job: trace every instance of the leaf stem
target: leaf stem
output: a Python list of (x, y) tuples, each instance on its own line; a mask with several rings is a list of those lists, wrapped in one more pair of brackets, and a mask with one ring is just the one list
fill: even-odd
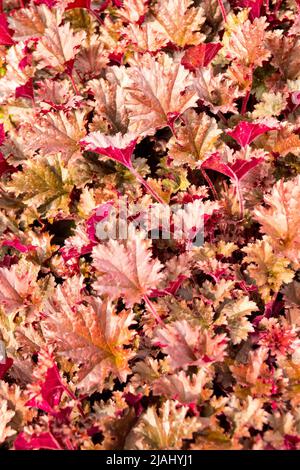
[(218, 200), (218, 195), (214, 186), (211, 180), (204, 169), (202, 168), (200, 168), (202, 174), (204, 178), (208, 184), (212, 192), (215, 199)]
[(143, 297), (143, 299), (145, 303), (156, 320), (159, 324), (164, 325), (164, 323), (158, 314), (153, 304), (147, 295), (145, 294)]
[(275, 8), (275, 13), (279, 13), (278, 12), (281, 6), (282, 2), (282, 0), (277, 0), (277, 2)]
[(219, 110), (217, 113), (217, 115), (227, 127), (228, 123), (228, 122), (223, 113)]
[(238, 198), (239, 204), (240, 219), (242, 220), (244, 217), (244, 207), (242, 194), (240, 188), (238, 181), (236, 184), (236, 193)]
[(98, 21), (100, 25), (103, 25), (103, 21), (102, 20), (92, 8), (88, 8), (89, 13), (93, 16), (94, 16), (97, 21)]
[(227, 18), (226, 11), (222, 0), (218, 0), (219, 7), (220, 7), (223, 19), (223, 20), (226, 24)]
[(143, 185), (147, 192), (151, 194), (155, 200), (161, 204), (165, 204), (165, 202), (157, 193), (147, 182), (132, 166), (131, 172), (142, 185)]
[(243, 100), (242, 104), (241, 113), (242, 115), (246, 113), (248, 101), (249, 101), (250, 93), (250, 89), (249, 89), (246, 94)]
[(73, 77), (72, 74), (73, 73), (67, 73), (67, 74), (69, 77), (74, 90), (76, 94), (76, 95), (80, 95), (80, 94), (77, 87)]

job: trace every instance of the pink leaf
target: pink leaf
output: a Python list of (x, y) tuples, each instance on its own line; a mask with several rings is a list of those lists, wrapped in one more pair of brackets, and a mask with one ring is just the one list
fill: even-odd
[(134, 135), (129, 133), (124, 135), (123, 137), (121, 133), (111, 136), (102, 134), (100, 131), (90, 133), (90, 134), (80, 142), (86, 147), (86, 149), (108, 157), (120, 163), (129, 169), (132, 169), (131, 157), (135, 148), (137, 140)]
[(27, 438), (26, 434), (22, 431), (17, 437), (14, 443), (15, 450), (25, 450), (44, 449), (59, 450), (63, 450), (52, 434), (50, 432), (46, 432), (38, 434), (33, 434)]
[(12, 38), (12, 33), (8, 26), (7, 20), (5, 14), (1, 13), (3, 14), (0, 14), (0, 45), (5, 45), (7, 46), (12, 45), (14, 44), (14, 40)]
[(260, 135), (271, 130), (275, 129), (274, 127), (270, 127), (264, 124), (254, 123), (249, 122), (245, 121), (241, 121), (233, 130), (225, 132), (230, 136), (239, 143), (240, 146), (244, 148), (248, 145)]
[(15, 248), (17, 250), (22, 253), (26, 253), (28, 252), (36, 249), (36, 247), (32, 245), (25, 245), (16, 237), (15, 237), (11, 240), (5, 240), (2, 242), (2, 246), (7, 246)]
[(5, 133), (4, 126), (1, 122), (0, 127), (0, 146), (2, 145), (5, 139)]
[(180, 63), (186, 68), (192, 71), (196, 70), (200, 67), (204, 67), (208, 66), (210, 62), (211, 62), (218, 52), (222, 47), (221, 43), (204, 43), (189, 48), (186, 51)]

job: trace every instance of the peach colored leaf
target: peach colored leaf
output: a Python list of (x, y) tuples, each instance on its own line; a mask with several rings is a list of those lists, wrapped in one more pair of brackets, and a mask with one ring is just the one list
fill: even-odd
[(39, 41), (36, 49), (33, 55), (34, 58), (37, 62), (37, 68), (42, 69), (48, 67), (52, 68), (57, 72), (61, 72), (65, 71), (66, 63), (74, 59), (78, 49), (87, 34), (83, 31), (75, 33), (71, 30), (69, 22), (60, 26), (54, 23), (46, 28), (42, 37)]
[(30, 65), (26, 65), (20, 68), (20, 65), (26, 56), (26, 47), (23, 42), (19, 42), (19, 43), (9, 48), (6, 57), (7, 66), (5, 75), (0, 79), (0, 103), (2, 103), (11, 97), (15, 95), (16, 89), (21, 86), (26, 84), (33, 75), (33, 69)]
[(154, 133), (156, 129), (167, 126), (177, 116), (181, 114), (187, 109), (194, 106), (197, 100), (196, 94), (190, 87), (191, 83), (190, 74), (180, 63), (179, 59), (174, 60), (166, 54), (160, 54), (157, 60), (149, 54), (145, 54), (140, 58), (134, 60), (124, 74), (122, 85), (125, 91), (125, 103), (129, 116), (130, 123), (129, 130), (143, 135), (146, 134)]
[(173, 165), (181, 165), (185, 163), (194, 168), (203, 160), (208, 153), (212, 153), (216, 150), (219, 137), (222, 132), (218, 127), (216, 120), (208, 116), (204, 113), (198, 115), (192, 108), (183, 113), (182, 118), (183, 123), (176, 131), (176, 137), (174, 136), (169, 142), (169, 154), (173, 159)]
[(167, 400), (163, 404), (158, 412), (155, 406), (149, 406), (138, 422), (136, 427), (134, 427), (132, 432), (126, 437), (125, 449), (144, 450), (150, 450), (181, 449), (183, 444), (183, 439), (187, 440), (192, 438), (194, 433), (202, 427), (202, 422), (195, 417), (187, 417), (187, 407), (178, 407), (176, 401)]
[(271, 64), (278, 69), (279, 69), (285, 80), (289, 79), (293, 80), (299, 78), (300, 56), (300, 44), (299, 35), (297, 34), (294, 36), (288, 36), (284, 34), (282, 30), (277, 29), (277, 30), (271, 32), (267, 40), (267, 45), (272, 55)]
[(151, 21), (147, 20), (141, 25), (131, 23), (127, 25), (127, 27), (122, 30), (122, 32), (126, 41), (134, 51), (143, 53), (148, 52), (155, 52), (160, 50), (168, 44), (168, 39), (164, 33), (160, 29), (159, 25), (155, 21)]
[(43, 332), (47, 341), (55, 345), (57, 354), (71, 359), (79, 368), (78, 377), (79, 381), (78, 386), (83, 392), (90, 392), (94, 390), (102, 390), (106, 379), (111, 373), (121, 381), (125, 381), (127, 376), (130, 372), (128, 362), (134, 355), (132, 349), (127, 347), (132, 341), (135, 334), (134, 330), (128, 330), (133, 323), (134, 314), (126, 311), (116, 314), (110, 302), (102, 302), (96, 298), (91, 299), (85, 298), (87, 305), (78, 304), (75, 297), (70, 291), (71, 278), (69, 281), (69, 286), (57, 286), (55, 296), (49, 299), (49, 307), (45, 309), (46, 318), (42, 325)]
[(104, 46), (100, 39), (100, 37), (95, 34), (87, 36), (80, 49), (79, 53), (76, 55), (74, 67), (78, 74), (85, 79), (90, 79), (98, 75), (108, 64), (109, 60), (107, 51)]
[(148, 1), (146, 0), (123, 0), (122, 3), (122, 7), (117, 11), (117, 15), (122, 19), (130, 23), (138, 23), (141, 18), (147, 13), (148, 9)]
[(300, 156), (300, 139), (299, 135), (293, 132), (292, 126), (288, 125), (282, 125), (279, 129), (271, 132), (264, 138), (261, 141), (264, 149), (270, 152), (278, 153), (279, 155), (284, 157), (291, 153), (297, 156)]
[(183, 47), (189, 45), (196, 45), (205, 39), (205, 35), (200, 33), (201, 27), (205, 20), (203, 9), (200, 7), (191, 6), (194, 2), (190, 0), (159, 0), (156, 4), (153, 10), (153, 16), (168, 40), (169, 41), (178, 46)]
[(233, 344), (235, 345), (241, 343), (241, 341), (246, 340), (250, 332), (254, 332), (254, 327), (248, 319), (247, 316), (250, 316), (252, 312), (254, 312), (258, 310), (256, 303), (250, 300), (248, 296), (245, 296), (238, 299), (228, 301), (222, 309), (220, 315), (217, 319), (215, 323), (217, 325), (229, 325), (229, 334)]
[(8, 19), (10, 27), (15, 31), (13, 36), (15, 40), (22, 40), (24, 41), (31, 38), (38, 38), (43, 35), (46, 27), (56, 22), (61, 22), (61, 12), (58, 10), (51, 11), (45, 4), (37, 5), (33, 4), (28, 8), (23, 8), (18, 10), (14, 10)]
[(196, 374), (188, 375), (182, 370), (178, 373), (171, 375), (164, 375), (155, 380), (152, 385), (153, 394), (157, 396), (161, 396), (178, 400), (182, 404), (198, 403), (204, 394), (204, 387), (211, 378), (211, 375), (206, 368), (201, 368)]
[(39, 267), (23, 259), (18, 263), (13, 265), (9, 268), (0, 268), (0, 303), (3, 307), (5, 312), (8, 314), (14, 313), (19, 309), (26, 306), (26, 301), (36, 287), (37, 276), (39, 271)]
[(75, 95), (71, 87), (70, 81), (66, 79), (60, 81), (52, 79), (44, 79), (41, 81), (36, 83), (37, 86), (35, 92), (35, 100), (43, 110), (48, 110), (46, 111), (55, 110), (70, 111), (74, 108), (78, 107), (79, 103), (83, 100), (83, 98)]
[(80, 147), (79, 142), (85, 135), (85, 120), (86, 110), (74, 110), (67, 112), (61, 111), (48, 113), (44, 116), (40, 117), (33, 123), (23, 128), (26, 135), (25, 149), (35, 151), (39, 150), (39, 153), (44, 156), (50, 155), (54, 155), (60, 152), (64, 161), (74, 158), (80, 154)]
[(128, 113), (125, 106), (124, 93), (120, 85), (118, 74), (120, 74), (121, 68), (115, 67), (111, 67), (110, 71), (106, 73), (106, 79), (101, 78), (98, 80), (94, 79), (88, 83), (88, 87), (91, 92), (96, 103), (95, 108), (95, 115), (92, 122), (89, 127), (90, 131), (95, 131), (99, 130), (107, 134), (120, 132), (123, 134), (127, 132), (129, 123)]
[(215, 76), (212, 66), (206, 68), (202, 68), (197, 71), (194, 81), (194, 86), (199, 98), (204, 101), (205, 105), (209, 106), (213, 113), (217, 114), (220, 110), (223, 114), (229, 112), (237, 113), (235, 100), (242, 94), (234, 82), (226, 77), (222, 73)]
[(163, 328), (157, 328), (153, 342), (158, 344), (164, 353), (169, 355), (171, 366), (173, 370), (180, 368), (186, 369), (190, 365), (202, 366), (219, 361), (222, 361), (226, 353), (227, 339), (226, 334), (222, 334), (214, 336), (206, 330), (202, 330), (199, 326), (191, 326), (185, 319), (168, 324)]
[(227, 58), (235, 60), (247, 66), (252, 66), (257, 67), (262, 65), (264, 61), (268, 59), (271, 54), (266, 45), (268, 34), (266, 31), (268, 24), (265, 17), (255, 18), (253, 22), (249, 20), (243, 21), (236, 25), (231, 29), (227, 25), (223, 40), (224, 47), (222, 51)]
[(111, 239), (106, 245), (99, 245), (93, 248), (93, 265), (98, 272), (97, 279), (94, 283), (94, 287), (98, 294), (106, 294), (113, 299), (123, 296), (128, 306), (136, 302), (140, 302), (144, 295), (149, 294), (151, 290), (157, 287), (163, 276), (161, 272), (163, 265), (157, 260), (152, 259), (150, 250), (151, 246), (151, 240), (143, 239), (143, 232), (137, 232), (123, 243), (119, 241)]
[(9, 409), (8, 406), (8, 401), (3, 399), (3, 401), (1, 398), (0, 405), (0, 444), (4, 442), (7, 438), (15, 434), (17, 431), (10, 426), (9, 425), (9, 424), (14, 416), (15, 415), (15, 411)]
[(273, 188), (270, 194), (265, 195), (264, 200), (265, 206), (259, 206), (254, 211), (255, 218), (261, 225), (261, 232), (267, 234), (270, 238), (272, 244), (276, 252), (281, 253), (298, 267), (300, 262), (300, 176), (285, 182), (282, 178), (277, 182)]

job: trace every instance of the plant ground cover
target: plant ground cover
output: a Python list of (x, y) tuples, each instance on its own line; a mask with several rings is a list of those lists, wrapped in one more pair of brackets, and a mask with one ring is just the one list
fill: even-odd
[(97, 0), (2, 0), (0, 16), (0, 448), (6, 450), (57, 449), (72, 450), (159, 449), (223, 450), (295, 450), (300, 448), (300, 109), (300, 2), (295, 0)]

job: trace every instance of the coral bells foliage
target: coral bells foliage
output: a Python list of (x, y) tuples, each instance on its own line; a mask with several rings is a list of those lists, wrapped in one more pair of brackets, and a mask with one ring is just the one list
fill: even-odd
[(298, 1), (226, 0), (75, 0), (4, 0), (0, 15), (0, 448), (5, 450), (170, 449), (278, 449), (287, 450), (300, 449), (300, 234), (300, 34)]

